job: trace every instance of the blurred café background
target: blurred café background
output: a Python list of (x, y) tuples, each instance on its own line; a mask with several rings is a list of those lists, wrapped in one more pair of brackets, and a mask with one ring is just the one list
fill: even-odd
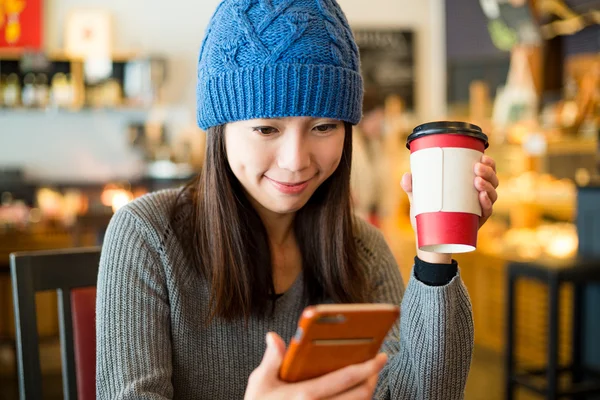
[[(600, 288), (597, 283), (600, 258), (600, 0), (338, 0), (347, 15), (360, 48), (365, 86), (364, 118), (355, 133), (352, 187), (356, 212), (382, 229), (407, 281), (416, 249), (408, 215), (408, 202), (399, 185), (402, 174), (410, 169), (406, 138), (416, 124), (436, 120), (457, 120), (477, 123), (490, 138), (489, 154), (496, 159), (501, 183), (494, 215), (480, 232), (477, 251), (456, 256), (473, 303), (476, 348), (465, 399), (556, 398), (549, 366), (560, 365), (557, 387), (583, 399), (600, 393), (600, 382), (593, 368), (600, 368)], [(195, 125), (195, 71), (199, 47), (208, 21), (219, 0), (174, 1), (108, 0), (0, 0), (0, 399), (18, 399), (15, 347), (15, 327), (9, 263), (10, 252), (100, 245), (110, 217), (120, 207), (145, 193), (181, 185), (203, 168), (204, 134)], [(45, 399), (62, 399), (56, 292), (37, 294), (38, 333)]]

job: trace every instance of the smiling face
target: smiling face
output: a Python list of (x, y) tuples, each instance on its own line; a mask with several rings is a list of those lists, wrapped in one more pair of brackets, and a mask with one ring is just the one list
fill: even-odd
[(225, 126), (225, 144), (229, 166), (243, 187), (255, 207), (279, 214), (294, 213), (304, 206), (319, 186), (334, 173), (340, 162), (344, 146), (345, 128), (343, 121), (324, 118), (298, 117), (289, 117), (278, 119), (257, 119), (230, 123)]

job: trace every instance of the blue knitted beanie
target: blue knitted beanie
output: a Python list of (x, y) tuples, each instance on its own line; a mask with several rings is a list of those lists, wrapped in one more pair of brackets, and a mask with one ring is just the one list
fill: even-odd
[(197, 118), (199, 127), (203, 129), (230, 122), (249, 119), (300, 116), (331, 118), (356, 124), (361, 120), (363, 91), (358, 49), (345, 16), (335, 0), (224, 0), (219, 5), (209, 24), (199, 57), (197, 92)]

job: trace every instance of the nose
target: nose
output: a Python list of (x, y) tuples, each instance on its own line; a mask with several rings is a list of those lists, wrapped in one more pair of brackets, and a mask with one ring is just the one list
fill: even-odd
[(282, 140), (278, 156), (278, 165), (280, 168), (295, 172), (301, 171), (309, 167), (311, 163), (311, 158), (308, 140), (300, 131), (294, 131), (282, 136)]

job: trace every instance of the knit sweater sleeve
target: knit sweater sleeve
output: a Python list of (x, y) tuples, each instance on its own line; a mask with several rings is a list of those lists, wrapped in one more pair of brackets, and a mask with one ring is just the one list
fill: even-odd
[(412, 274), (405, 292), (401, 276), (395, 260), (382, 235), (376, 231), (377, 238), (373, 240), (373, 262), (371, 273), (374, 291), (374, 302), (401, 304), (401, 315), (399, 321), (390, 332), (382, 348), (388, 355), (388, 362), (380, 374), (378, 385), (374, 398), (378, 400), (414, 400), (418, 399), (437, 400), (456, 400), (464, 398), (464, 391), (471, 361), (474, 333), (471, 303), (466, 289), (458, 273), (448, 284), (441, 286), (429, 286), (420, 281)]
[(156, 246), (151, 244), (157, 242), (151, 230), (144, 226), (142, 220), (125, 207), (115, 214), (108, 227), (102, 249), (97, 290), (97, 400), (160, 400), (173, 398), (170, 330), (168, 297), (164, 273)]

